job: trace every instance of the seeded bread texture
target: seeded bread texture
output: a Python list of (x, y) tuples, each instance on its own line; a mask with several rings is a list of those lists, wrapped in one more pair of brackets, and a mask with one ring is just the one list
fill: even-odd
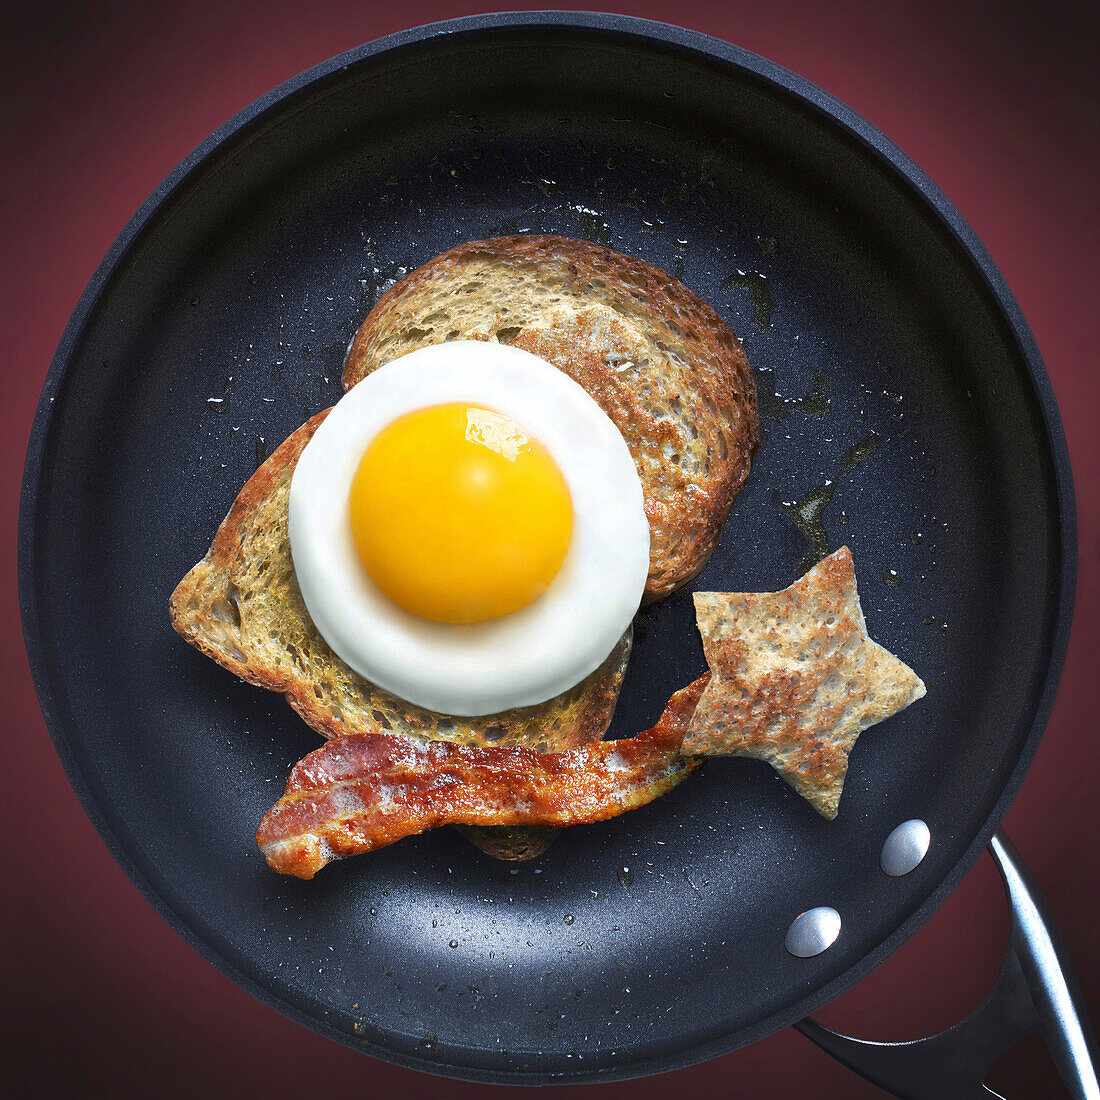
[(582, 385), (620, 429), (638, 468), (651, 532), (651, 560), (645, 600), (658, 600), (697, 574), (713, 551), (733, 501), (747, 477), (759, 434), (756, 394), (750, 366), (738, 340), (713, 308), (666, 272), (646, 262), (591, 243), (556, 236), (535, 235), (502, 237), (459, 245), (406, 276), (383, 295), (360, 327), (348, 352), (343, 381), (346, 390), (382, 364), (427, 345), (460, 338), (505, 342), (542, 356)]
[[(563, 751), (600, 739), (610, 723), (630, 651), (629, 630), (599, 669), (569, 690), (544, 703), (483, 717), (458, 718), (424, 710), (385, 692), (350, 669), (326, 644), (307, 613), (294, 573), (287, 530), (289, 487), (299, 455), (329, 411), (324, 411), (294, 432), (267, 460), (243, 487), (205, 557), (188, 572), (170, 597), (171, 624), (187, 641), (248, 683), (283, 693), (302, 718), (325, 738), (363, 732), (393, 732), (472, 745), (524, 746), (539, 751)], [(495, 835), (471, 837), (485, 850), (502, 858), (530, 858), (546, 848), (555, 830), (500, 829)]]

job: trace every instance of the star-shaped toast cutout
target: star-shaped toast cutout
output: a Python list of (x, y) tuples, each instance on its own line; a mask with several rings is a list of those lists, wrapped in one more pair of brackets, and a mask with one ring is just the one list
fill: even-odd
[(694, 593), (696, 616), (712, 678), (700, 700), (682, 748), (685, 754), (747, 756), (765, 760), (827, 819), (836, 816), (851, 750), (861, 732), (925, 695), (925, 685), (912, 669), (869, 638), (858, 598), (853, 562), (848, 547), (841, 547), (785, 590), (774, 593)]

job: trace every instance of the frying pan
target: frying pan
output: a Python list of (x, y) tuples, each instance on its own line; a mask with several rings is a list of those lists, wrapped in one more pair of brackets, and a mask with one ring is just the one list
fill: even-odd
[[(608, 1080), (666, 1070), (731, 1050), (805, 1017), (885, 960), (944, 900), (980, 855), (1022, 781), (1050, 711), (1068, 637), (1075, 581), (1075, 519), (1069, 460), (1051, 387), (1017, 304), (973, 232), (921, 171), (868, 123), (803, 79), (731, 45), (674, 27), (611, 15), (543, 13), (466, 18), (393, 35), (322, 64), (262, 98), (210, 137), (163, 182), (126, 227), (92, 278), (62, 338), (35, 416), (20, 507), (20, 587), (26, 645), (45, 718), (75, 790), (118, 861), (162, 916), (210, 962), (266, 1003), (331, 1038), (398, 1064), (478, 1081)], [(830, 546), (852, 547), (871, 634), (917, 669), (929, 685), (926, 699), (864, 735), (855, 749), (838, 819), (827, 823), (759, 762), (715, 759), (669, 797), (611, 822), (568, 831), (534, 864), (495, 864), (446, 829), (329, 868), (309, 884), (271, 874), (251, 839), (293, 763), (318, 743), (280, 698), (239, 683), (177, 639), (167, 623), (167, 595), (205, 548), (238, 489), (274, 444), (338, 396), (343, 353), (362, 316), (392, 280), (459, 241), (526, 230), (587, 237), (660, 264), (714, 304), (744, 340), (762, 396), (762, 446), (715, 555), (692, 588), (734, 590), (780, 589)], [(705, 668), (686, 590), (638, 614), (634, 652), (610, 736), (628, 736), (652, 724), (670, 694)], [(915, 871), (894, 879), (879, 869), (882, 842), (901, 821), (926, 821), (932, 846)], [(801, 959), (784, 947), (793, 918), (819, 905), (836, 909), (843, 927), (829, 950)]]

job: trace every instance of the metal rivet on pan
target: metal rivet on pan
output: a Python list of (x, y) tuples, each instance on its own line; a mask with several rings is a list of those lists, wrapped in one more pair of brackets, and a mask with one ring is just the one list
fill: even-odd
[(822, 953), (834, 943), (841, 931), (841, 917), (834, 908), (822, 906), (811, 909), (800, 914), (791, 924), (786, 935), (785, 946), (789, 953), (801, 958), (808, 958)]
[(897, 826), (889, 835), (883, 845), (880, 856), (880, 864), (883, 871), (888, 875), (896, 877), (908, 874), (920, 864), (929, 849), (931, 837), (929, 827), (922, 819), (910, 819)]

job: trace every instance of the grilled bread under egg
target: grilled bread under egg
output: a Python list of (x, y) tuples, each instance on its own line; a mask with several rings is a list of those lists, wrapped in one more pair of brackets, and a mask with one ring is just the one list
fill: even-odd
[(660, 599), (698, 573), (715, 547), (734, 498), (747, 477), (759, 430), (756, 392), (749, 363), (735, 335), (712, 307), (660, 268), (589, 242), (545, 235), (503, 237), (459, 245), (406, 276), (383, 295), (362, 324), (349, 350), (343, 380), (346, 390), (382, 364), (425, 346), (461, 338), (509, 343), (543, 357), (576, 380), (596, 400), (624, 436), (640, 475), (651, 532), (650, 569), (645, 600)]
[[(610, 723), (630, 651), (630, 631), (622, 637), (603, 664), (573, 688), (541, 704), (482, 717), (456, 718), (424, 710), (381, 690), (351, 670), (326, 644), (308, 615), (296, 581), (287, 530), (289, 486), (300, 454), (329, 410), (324, 411), (295, 431), (248, 480), (219, 529), (207, 555), (187, 573), (170, 597), (171, 624), (187, 641), (248, 683), (283, 693), (303, 719), (326, 738), (355, 733), (399, 733), (472, 745), (520, 746), (551, 752), (568, 750), (600, 739)], [(502, 859), (529, 859), (543, 852), (557, 832), (554, 828), (462, 829), (477, 846)]]

